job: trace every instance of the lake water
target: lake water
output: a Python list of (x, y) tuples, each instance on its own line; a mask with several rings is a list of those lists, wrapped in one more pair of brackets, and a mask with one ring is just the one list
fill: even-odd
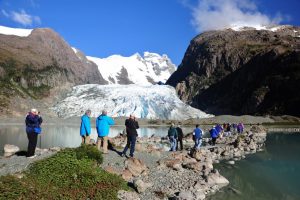
[(267, 143), (266, 141), (265, 151), (250, 155), (246, 159), (236, 162), (236, 165), (232, 166), (224, 163), (217, 166), (216, 167), (220, 172), (223, 175), (230, 181), (230, 185), (224, 189), (209, 198), (211, 200), (300, 200), (300, 133), (289, 134), (277, 133), (270, 133), (267, 137)]
[[(79, 126), (70, 126), (44, 125), (42, 134), (39, 136), (38, 141), (37, 147), (42, 148), (48, 148), (56, 146), (61, 147), (78, 147), (81, 143), (81, 138), (79, 134)], [(24, 125), (0, 125), (0, 151), (2, 151), (5, 144), (11, 144), (19, 146), (22, 150), (26, 150), (28, 143), (27, 137)], [(138, 133), (140, 137), (149, 137), (153, 135), (162, 136), (166, 136), (168, 131), (169, 127), (165, 126), (160, 126), (156, 127), (142, 127), (138, 129)], [(114, 137), (123, 132), (125, 126), (111, 126), (109, 137)], [(188, 133), (193, 131), (194, 127), (182, 127), (184, 133)], [(92, 128), (91, 138), (96, 141), (97, 136), (95, 128)]]

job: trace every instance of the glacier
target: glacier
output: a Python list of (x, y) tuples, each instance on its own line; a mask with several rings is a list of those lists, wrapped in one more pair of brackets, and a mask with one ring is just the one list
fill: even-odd
[(71, 92), (68, 93), (66, 98), (56, 104), (52, 109), (56, 112), (59, 117), (65, 118), (75, 116), (80, 116), (88, 109), (92, 109), (92, 117), (96, 117), (101, 113), (103, 109), (107, 110), (110, 116), (119, 117), (128, 116), (133, 113), (137, 118), (179, 120), (183, 120), (191, 118), (204, 118), (213, 117), (213, 115), (207, 114), (184, 103), (179, 99), (174, 88), (166, 85), (158, 85), (142, 86), (134, 84), (128, 85), (106, 85), (88, 84), (84, 85), (74, 86)]

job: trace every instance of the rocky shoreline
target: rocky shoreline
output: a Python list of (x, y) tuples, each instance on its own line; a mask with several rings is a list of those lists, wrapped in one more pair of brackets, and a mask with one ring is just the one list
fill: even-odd
[[(111, 173), (118, 174), (137, 190), (133, 192), (119, 191), (119, 199), (202, 199), (216, 192), (223, 187), (229, 184), (229, 181), (225, 178), (214, 168), (214, 164), (224, 160), (230, 164), (234, 164), (235, 161), (242, 159), (248, 154), (261, 151), (266, 139), (266, 131), (260, 126), (253, 126), (243, 134), (239, 135), (235, 134), (227, 137), (219, 138), (216, 146), (209, 146), (209, 138), (203, 138), (204, 145), (198, 150), (193, 150), (193, 141), (190, 134), (186, 135), (184, 139), (185, 148), (183, 151), (169, 152), (167, 147), (168, 143), (167, 138), (162, 138), (154, 136), (147, 138), (139, 138), (137, 142), (135, 158), (119, 157), (119, 150), (126, 145), (126, 138), (120, 135), (110, 140), (115, 149), (104, 156), (104, 160), (102, 168)], [(29, 164), (38, 160), (46, 158), (56, 153), (61, 148), (52, 148), (50, 149), (37, 149), (37, 157), (33, 159), (29, 159), (23, 156), (14, 155), (8, 158), (4, 158), (0, 159), (0, 176), (8, 174), (15, 174), (20, 175), (21, 171), (26, 170)]]

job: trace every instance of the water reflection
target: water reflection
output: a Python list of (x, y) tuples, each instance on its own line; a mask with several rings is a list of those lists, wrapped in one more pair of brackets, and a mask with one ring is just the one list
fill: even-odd
[[(79, 146), (81, 142), (81, 138), (79, 135), (79, 126), (66, 126), (44, 125), (43, 128), (43, 133), (39, 137), (37, 146), (41, 148), (49, 148), (54, 146), (65, 147), (75, 147)], [(2, 151), (4, 144), (13, 144), (19, 146), (24, 151), (27, 147), (28, 141), (24, 125), (0, 125), (0, 148)], [(138, 131), (139, 137), (151, 137), (152, 135), (161, 136), (166, 136), (168, 131), (169, 127), (163, 126), (158, 127), (141, 127)], [(113, 126), (110, 130), (110, 137), (114, 137), (123, 132), (125, 126)], [(182, 127), (184, 133), (190, 133), (195, 127)], [(92, 128), (91, 138), (96, 140), (97, 136), (95, 128)]]

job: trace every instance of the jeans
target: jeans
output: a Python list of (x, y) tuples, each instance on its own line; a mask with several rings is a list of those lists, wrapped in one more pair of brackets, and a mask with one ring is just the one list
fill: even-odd
[(27, 157), (34, 156), (35, 152), (35, 151), (37, 144), (38, 135), (34, 132), (27, 132), (27, 135), (29, 142), (28, 144)]
[(170, 152), (171, 151), (176, 151), (177, 141), (176, 143), (176, 138), (174, 136), (170, 136), (169, 138), (171, 146)]
[(202, 138), (195, 138), (195, 146), (193, 146), (197, 149), (199, 149), (202, 143)]
[(103, 143), (103, 153), (106, 153), (104, 154), (108, 153), (108, 136), (104, 136), (102, 137), (98, 137), (97, 142), (97, 147), (100, 152), (101, 148), (101, 143)]
[(135, 149), (136, 137), (137, 136), (127, 136), (127, 143), (123, 151), (123, 154), (126, 154), (127, 151), (130, 146), (130, 156), (133, 157)]

